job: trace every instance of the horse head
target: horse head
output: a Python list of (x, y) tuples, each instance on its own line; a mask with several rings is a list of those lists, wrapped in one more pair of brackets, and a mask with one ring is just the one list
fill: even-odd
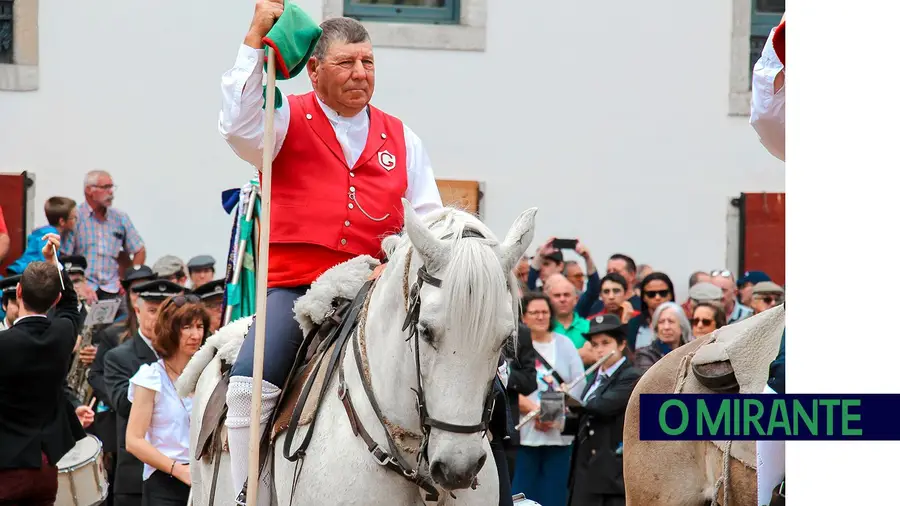
[(385, 238), (383, 246), (390, 260), (373, 293), (366, 332), (380, 340), (366, 347), (370, 356), (376, 352), (391, 371), (372, 371), (373, 387), (394, 392), (391, 406), (385, 406), (385, 415), (407, 427), (416, 426), (422, 439), (419, 451), (419, 467), (429, 473), (435, 483), (446, 490), (470, 487), (486, 459), (483, 441), (493, 404), (492, 388), (502, 347), (516, 337), (518, 304), (512, 270), (532, 240), (536, 208), (521, 213), (502, 242), (480, 221), (464, 211), (448, 208), (420, 218), (404, 199), (406, 235)]

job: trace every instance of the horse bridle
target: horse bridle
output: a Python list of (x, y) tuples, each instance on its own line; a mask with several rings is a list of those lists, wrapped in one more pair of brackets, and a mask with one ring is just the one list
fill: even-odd
[[(344, 366), (339, 367), (339, 380), (338, 395), (344, 405), (354, 434), (362, 438), (374, 460), (380, 465), (387, 467), (414, 483), (426, 492), (426, 501), (437, 501), (439, 496), (431, 477), (420, 475), (419, 470), (424, 462), (426, 470), (430, 466), (427, 451), (431, 430), (436, 429), (462, 434), (484, 433), (481, 437), (485, 437), (494, 406), (493, 392), (490, 387), (486, 396), (482, 417), (478, 424), (462, 425), (445, 422), (434, 418), (429, 415), (423, 386), (420, 356), (418, 324), (421, 305), (420, 296), (422, 287), (426, 283), (436, 288), (441, 288), (442, 280), (428, 273), (423, 264), (417, 272), (416, 283), (411, 286), (405, 295), (408, 301), (408, 307), (402, 330), (409, 330), (407, 342), (412, 338), (415, 347), (417, 386), (413, 391), (416, 397), (416, 402), (422, 439), (419, 449), (415, 468), (409, 467), (397, 447), (365, 374), (360, 349), (360, 340), (357, 336), (353, 341), (355, 360), (360, 379), (370, 404), (384, 431), (390, 448), (386, 451), (370, 436), (362, 424), (350, 398), (344, 376)], [(413, 250), (411, 247), (406, 259), (405, 271), (407, 276), (410, 270)], [(484, 237), (476, 232), (463, 232), (463, 237)], [(367, 289), (374, 291), (374, 282)], [(477, 482), (472, 485), (473, 489), (477, 486)]]

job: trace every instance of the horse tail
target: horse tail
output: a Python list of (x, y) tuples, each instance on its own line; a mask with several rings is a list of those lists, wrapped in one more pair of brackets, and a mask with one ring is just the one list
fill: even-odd
[(193, 393), (201, 375), (208, 365), (217, 358), (223, 360), (229, 364), (233, 363), (253, 320), (252, 315), (232, 322), (220, 328), (216, 333), (209, 337), (200, 349), (193, 355), (175, 384), (179, 396), (186, 397)]

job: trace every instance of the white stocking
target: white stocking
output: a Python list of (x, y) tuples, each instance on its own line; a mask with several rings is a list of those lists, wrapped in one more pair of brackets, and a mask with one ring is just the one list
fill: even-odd
[[(758, 504), (760, 506), (764, 506), (768, 505), (771, 499), (773, 490), (785, 477), (785, 441), (757, 441), (756, 445), (757, 451)], [(763, 393), (772, 394), (777, 393), (769, 387), (767, 385)]]
[[(228, 432), (228, 442), (231, 464), (232, 483), (235, 491), (235, 498), (240, 493), (248, 477), (250, 438), (250, 432), (252, 397), (252, 378), (240, 376), (232, 376), (230, 380), (226, 396), (228, 410), (225, 422)], [(260, 437), (276, 405), (281, 389), (263, 380), (262, 385), (262, 399), (260, 419)], [(271, 464), (269, 463), (259, 481), (260, 485), (257, 504), (261, 506), (269, 506), (270, 502)], [(260, 454), (260, 459), (266, 457)]]

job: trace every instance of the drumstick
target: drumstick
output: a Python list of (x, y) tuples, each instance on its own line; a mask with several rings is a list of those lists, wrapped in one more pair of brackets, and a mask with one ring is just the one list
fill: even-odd
[(56, 266), (57, 266), (59, 277), (60, 283), (63, 288), (64, 284), (63, 278), (61, 272), (63, 271), (58, 267), (60, 267), (57, 250), (55, 245), (51, 245), (54, 256), (54, 261)]
[(93, 410), (94, 405), (96, 401), (96, 397), (92, 397), (89, 405), (88, 406), (89, 409)]

